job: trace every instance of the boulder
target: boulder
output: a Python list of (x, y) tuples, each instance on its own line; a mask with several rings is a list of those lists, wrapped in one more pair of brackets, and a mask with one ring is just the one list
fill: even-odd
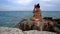
[(4, 27), (0, 27), (0, 34), (23, 34), (22, 30), (18, 29), (19, 28), (14, 28)]
[(27, 31), (23, 31), (17, 28), (13, 28), (5, 27), (0, 27), (0, 34), (57, 34), (57, 33), (44, 31), (33, 30)]
[(24, 31), (24, 34), (56, 34), (58, 33), (51, 32), (43, 31), (31, 30), (29, 31)]

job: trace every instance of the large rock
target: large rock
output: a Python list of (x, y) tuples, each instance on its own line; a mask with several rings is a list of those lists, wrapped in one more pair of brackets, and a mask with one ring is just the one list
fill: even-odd
[(24, 34), (58, 34), (53, 32), (42, 31), (32, 30), (30, 31), (24, 31)]
[(23, 31), (32, 30), (41, 30), (39, 31), (43, 30), (44, 25), (47, 25), (43, 22), (39, 21), (33, 21), (30, 19), (23, 19), (22, 21), (18, 23), (15, 27), (16, 27), (23, 30)]
[(34, 21), (30, 19), (24, 19), (18, 23), (15, 27), (16, 27), (24, 31), (34, 30), (43, 31), (48, 31), (60, 33), (60, 30), (57, 26), (56, 28), (55, 22), (49, 19), (43, 19), (42, 23), (41, 21)]
[(0, 27), (0, 34), (23, 34), (22, 30), (21, 30), (17, 28), (12, 28), (4, 27)]
[[(51, 28), (49, 27), (54, 25), (52, 21), (43, 19), (43, 21), (34, 21), (30, 19), (23, 19), (22, 21), (18, 23), (15, 27), (16, 27), (23, 30), (24, 31), (30, 30), (34, 30), (45, 31), (50, 29)], [(50, 25), (49, 26), (49, 24), (50, 24)]]
[(27, 31), (23, 31), (17, 28), (12, 28), (4, 27), (0, 27), (0, 34), (58, 34), (53, 32), (41, 31), (33, 30)]

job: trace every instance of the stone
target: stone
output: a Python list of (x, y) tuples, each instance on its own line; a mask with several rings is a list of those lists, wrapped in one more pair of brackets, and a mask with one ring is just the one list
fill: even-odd
[(0, 27), (0, 34), (23, 34), (22, 30), (18, 29), (19, 28), (14, 28), (4, 27)]
[(29, 31), (24, 31), (24, 34), (56, 34), (58, 33), (51, 32), (43, 31), (31, 30)]
[(4, 27), (0, 27), (0, 34), (57, 34), (57, 33), (44, 31), (39, 31), (35, 30), (25, 31), (20, 30), (22, 29), (14, 28)]

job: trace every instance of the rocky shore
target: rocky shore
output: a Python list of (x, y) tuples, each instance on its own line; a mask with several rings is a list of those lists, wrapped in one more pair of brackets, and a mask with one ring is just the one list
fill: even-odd
[(44, 31), (39, 31), (35, 30), (25, 31), (20, 30), (22, 29), (14, 28), (4, 27), (0, 27), (0, 34), (57, 34), (57, 33)]

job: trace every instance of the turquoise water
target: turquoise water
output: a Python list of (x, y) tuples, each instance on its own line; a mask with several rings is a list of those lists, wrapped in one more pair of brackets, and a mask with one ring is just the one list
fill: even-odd
[[(0, 26), (2, 26), (13, 27), (15, 24), (19, 23), (22, 19), (31, 17), (33, 13), (31, 12), (33, 11), (0, 11)], [(42, 11), (42, 16), (45, 17), (51, 17), (56, 18), (60, 18), (60, 12), (58, 11)]]

